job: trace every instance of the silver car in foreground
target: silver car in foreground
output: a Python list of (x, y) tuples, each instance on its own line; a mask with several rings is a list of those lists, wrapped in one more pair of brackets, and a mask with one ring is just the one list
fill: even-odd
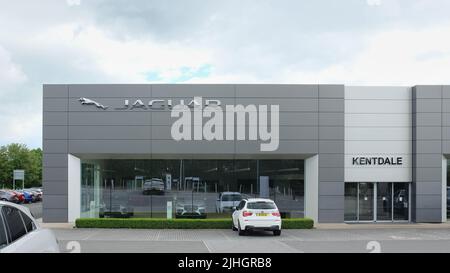
[(0, 253), (56, 253), (60, 252), (56, 238), (51, 230), (41, 228), (32, 215), (29, 209), (23, 206), (2, 201), (0, 201)]

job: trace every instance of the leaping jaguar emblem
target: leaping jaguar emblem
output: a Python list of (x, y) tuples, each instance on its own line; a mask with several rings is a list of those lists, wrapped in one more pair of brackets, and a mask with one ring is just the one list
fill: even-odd
[(79, 101), (80, 101), (82, 105), (94, 105), (98, 108), (100, 108), (104, 110), (105, 110), (109, 107), (107, 106), (105, 106), (93, 100), (86, 98), (80, 98)]

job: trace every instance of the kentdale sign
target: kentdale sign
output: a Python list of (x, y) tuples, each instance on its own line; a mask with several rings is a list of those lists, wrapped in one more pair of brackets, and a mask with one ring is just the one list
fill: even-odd
[(374, 166), (384, 166), (388, 165), (393, 166), (399, 166), (403, 165), (403, 158), (401, 157), (353, 157), (352, 160), (352, 165)]
[[(220, 100), (214, 99), (204, 99), (201, 97), (196, 97), (188, 100), (180, 99), (176, 105), (172, 99), (153, 99), (145, 102), (141, 99), (124, 99), (123, 103), (120, 107), (111, 108), (91, 99), (83, 98), (78, 99), (82, 105), (92, 105), (99, 109), (105, 110), (112, 109), (119, 111), (144, 110), (170, 110), (171, 118), (176, 120), (172, 123), (171, 130), (171, 136), (175, 141), (190, 140), (198, 141), (203, 140), (211, 141), (215, 140), (224, 141), (260, 141), (260, 151), (267, 152), (277, 151), (279, 144), (279, 105), (226, 105), (222, 106)], [(203, 122), (206, 117), (207, 121)]]

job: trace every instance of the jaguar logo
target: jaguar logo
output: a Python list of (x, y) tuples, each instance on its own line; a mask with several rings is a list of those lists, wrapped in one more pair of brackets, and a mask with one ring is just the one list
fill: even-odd
[(79, 101), (80, 101), (82, 105), (94, 105), (98, 108), (100, 108), (104, 110), (105, 110), (109, 107), (107, 106), (105, 106), (93, 100), (86, 98), (80, 98)]

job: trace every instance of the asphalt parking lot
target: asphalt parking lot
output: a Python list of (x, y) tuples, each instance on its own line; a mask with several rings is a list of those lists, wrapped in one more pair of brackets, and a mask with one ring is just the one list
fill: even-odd
[(35, 202), (37, 203), (22, 204), (23, 206), (28, 207), (33, 215), (36, 219), (42, 218), (42, 202)]
[[(450, 224), (444, 224), (429, 228), (418, 225), (394, 225), (390, 226), (364, 225), (366, 226), (350, 225), (344, 228), (330, 229), (296, 230), (283, 230), (281, 236), (277, 237), (268, 232), (260, 232), (245, 236), (238, 236), (237, 232), (229, 230), (150, 230), (128, 229), (95, 229), (51, 228), (54, 232), (59, 241), (62, 252), (75, 252), (94, 253), (101, 252), (112, 253), (116, 252), (171, 253), (233, 253), (237, 252), (248, 253), (362, 253), (374, 252), (395, 253), (418, 253), (422, 252), (431, 253), (450, 253)], [(38, 219), (42, 216), (42, 202), (26, 205)]]
[(237, 252), (248, 253), (351, 253), (384, 252), (388, 253), (405, 252), (442, 252), (446, 253), (450, 252), (450, 229), (416, 229), (412, 228), (404, 229), (395, 228), (389, 229), (378, 229), (325, 230), (283, 230), (282, 235), (278, 237), (273, 236), (269, 233), (261, 232), (246, 236), (238, 236), (237, 232), (229, 230), (139, 230), (117, 229), (53, 229), (60, 243), (61, 251), (66, 252), (112, 252), (197, 253), (233, 253)]

